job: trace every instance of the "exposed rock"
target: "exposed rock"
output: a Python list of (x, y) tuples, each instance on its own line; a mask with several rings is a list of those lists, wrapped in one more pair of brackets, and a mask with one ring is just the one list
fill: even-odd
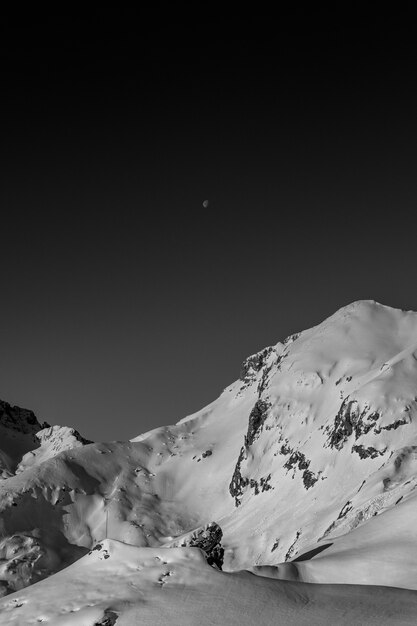
[(301, 333), (302, 332), (297, 332), (286, 337), (283, 343), (286, 346), (292, 343), (298, 339), (300, 337)]
[(287, 444), (283, 444), (280, 449), (280, 454), (285, 455), (291, 454), (292, 450), (288, 444), (286, 443)]
[(259, 435), (259, 433), (268, 414), (268, 411), (270, 407), (270, 404), (262, 400), (258, 400), (252, 410), (249, 416), (249, 420), (247, 433), (245, 437), (245, 443), (246, 449), (253, 444), (253, 443)]
[(221, 570), (223, 565), (224, 555), (224, 549), (221, 545), (221, 542), (223, 534), (221, 527), (215, 522), (211, 522), (205, 526), (201, 527), (184, 537), (178, 542), (173, 542), (172, 547), (197, 547), (205, 552), (208, 564), (213, 566)]
[[(259, 397), (264, 393), (268, 385), (269, 379), (269, 375), (272, 369), (274, 364), (273, 363), (269, 366), (264, 367), (262, 374), (262, 376), (257, 388), (257, 392)], [(280, 358), (279, 356), (278, 361)]]
[(349, 512), (353, 509), (352, 503), (349, 499), (342, 508), (338, 516), (326, 529), (323, 534), (319, 537), (317, 541), (320, 541), (325, 538), (328, 534), (335, 529), (339, 521), (346, 517)]
[(287, 561), (291, 558), (295, 551), (295, 547), (301, 534), (301, 531), (297, 531), (296, 534), (296, 536), (293, 542), (290, 546), (285, 556), (285, 559), (283, 560)]
[(43, 427), (38, 421), (35, 415), (32, 411), (15, 406), (12, 406), (7, 402), (0, 400), (0, 480), (5, 480), (14, 475), (17, 467), (23, 455), (41, 446), (36, 435)]
[(320, 473), (316, 476), (310, 469), (309, 471), (310, 462), (301, 451), (290, 449), (286, 444), (281, 447), (281, 453), (286, 455), (291, 454), (283, 467), (289, 470), (297, 468), (301, 471), (303, 470), (302, 478), (305, 489), (307, 490), (311, 487), (318, 481)]
[(260, 478), (259, 482), (251, 477), (245, 484), (249, 484), (250, 488), (253, 488), (255, 492), (255, 495), (257, 495), (261, 492), (267, 491), (273, 489), (273, 487), (268, 483), (271, 479), (271, 474), (268, 475), (268, 476)]
[(279, 544), (279, 539), (276, 539), (271, 549), (271, 552), (275, 551), (278, 548)]
[(350, 500), (348, 500), (342, 508), (338, 516), (337, 520), (341, 519), (347, 515), (350, 510), (352, 510), (352, 504)]
[(249, 384), (255, 380), (256, 376), (265, 364), (267, 359), (275, 349), (274, 347), (267, 347), (261, 351), (251, 356), (244, 360), (242, 364), (239, 376), (240, 380), (245, 383)]
[(285, 468), (289, 470), (294, 468), (294, 466), (298, 466), (299, 470), (307, 469), (311, 462), (306, 459), (305, 455), (297, 450), (297, 451), (292, 452), (289, 458), (284, 465)]
[[(258, 400), (251, 411), (248, 422), (248, 429), (244, 441), (244, 445), (241, 449), (239, 455), (229, 487), (229, 492), (235, 499), (236, 508), (240, 503), (240, 498), (243, 494), (243, 489), (249, 484), (251, 479), (242, 476), (241, 469), (241, 463), (246, 458), (246, 454), (249, 448), (258, 437), (268, 413), (270, 407), (269, 403), (262, 400)], [(252, 486), (255, 488), (254, 481)]]
[(94, 626), (113, 626), (116, 624), (118, 616), (115, 612), (110, 609), (106, 609), (102, 618), (97, 622), (95, 622)]
[(362, 445), (354, 445), (352, 448), (352, 452), (356, 452), (359, 456), (362, 459), (371, 458), (373, 459), (379, 456), (381, 456), (386, 452), (386, 448), (383, 449), (385, 450), (379, 451), (373, 447), (370, 447), (366, 448)]
[(302, 478), (304, 485), (307, 491), (311, 486), (312, 488), (317, 481), (318, 481), (319, 477), (320, 476), (316, 475), (312, 472), (310, 470), (306, 469), (303, 473)]
[(268, 476), (260, 478), (260, 485), (262, 492), (267, 491), (274, 488), (269, 484), (269, 482), (271, 479), (271, 475), (269, 472)]
[(347, 397), (343, 401), (334, 421), (333, 426), (327, 426), (325, 430), (328, 434), (327, 446), (340, 450), (353, 433), (356, 440), (362, 435), (368, 433), (375, 425), (380, 416), (378, 412), (369, 412), (367, 405), (361, 412), (358, 402)]
[(386, 426), (380, 427), (377, 429), (375, 429), (375, 433), (378, 434), (383, 430), (387, 430), (387, 431), (391, 430), (395, 430), (399, 427), (407, 424), (410, 423), (409, 420), (403, 418), (397, 420), (390, 424)]
[(387, 477), (386, 476), (383, 480), (383, 484), (384, 492), (388, 490), (390, 487), (392, 480), (391, 482), (391, 478)]
[(229, 485), (229, 491), (231, 495), (235, 498), (235, 505), (236, 507), (240, 505), (240, 499), (243, 494), (243, 490), (245, 486), (249, 483), (248, 479), (242, 476), (241, 471), (241, 464), (245, 457), (245, 449), (246, 448), (242, 447), (237, 461), (231, 481)]
[(12, 406), (7, 402), (0, 400), (0, 424), (4, 427), (18, 431), (25, 434), (35, 434), (43, 428), (48, 426), (48, 424), (41, 425), (38, 421), (33, 411), (21, 408), (17, 406)]

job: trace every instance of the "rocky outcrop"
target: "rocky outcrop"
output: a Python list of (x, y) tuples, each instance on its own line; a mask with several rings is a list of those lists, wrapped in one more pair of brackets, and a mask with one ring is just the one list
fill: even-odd
[(178, 542), (174, 542), (170, 547), (198, 547), (205, 553), (208, 564), (213, 566), (222, 571), (224, 556), (224, 550), (221, 544), (223, 533), (221, 528), (216, 522), (212, 522), (193, 531), (189, 534), (181, 538)]
[(285, 561), (287, 561), (291, 559), (293, 555), (296, 551), (296, 545), (298, 541), (301, 534), (301, 530), (297, 530), (295, 538), (293, 542), (289, 547), (285, 556)]
[(267, 417), (270, 404), (262, 400), (258, 400), (251, 411), (249, 416), (248, 427), (247, 433), (245, 437), (245, 447), (249, 448), (258, 437), (264, 423)]
[(314, 484), (318, 481), (318, 475), (316, 475), (311, 471), (307, 469), (303, 472), (302, 478), (304, 486), (306, 490), (307, 490), (315, 485)]
[(386, 426), (380, 427), (375, 429), (375, 434), (379, 434), (384, 430), (388, 431), (393, 430), (395, 430), (401, 426), (411, 423), (409, 419), (402, 418), (397, 420), (396, 420)]
[[(263, 400), (258, 400), (251, 411), (249, 416), (247, 433), (244, 439), (244, 445), (241, 449), (239, 455), (229, 487), (229, 492), (235, 499), (235, 505), (239, 506), (241, 497), (246, 486), (250, 484), (251, 479), (242, 475), (241, 470), (241, 465), (246, 456), (250, 447), (259, 436), (271, 405)], [(272, 488), (268, 485), (261, 490), (263, 491)], [(254, 489), (256, 484), (252, 483)], [(259, 485), (258, 492), (259, 494)]]
[(274, 552), (279, 546), (280, 541), (279, 538), (277, 538), (274, 543), (271, 549), (271, 552)]
[(373, 459), (383, 455), (386, 451), (386, 447), (381, 451), (380, 451), (371, 446), (366, 448), (362, 445), (354, 445), (352, 448), (352, 452), (356, 452), (362, 460), (363, 459), (369, 458)]
[(317, 475), (308, 469), (311, 461), (306, 458), (305, 454), (298, 450), (294, 450), (289, 447), (288, 444), (282, 444), (280, 451), (282, 455), (290, 455), (283, 467), (288, 470), (297, 469), (302, 472), (302, 478), (305, 489), (307, 490), (312, 487), (319, 480), (320, 471)]
[(14, 475), (16, 468), (24, 455), (40, 446), (39, 441), (36, 436), (47, 424), (41, 425), (32, 411), (15, 406), (12, 406), (7, 402), (0, 400), (0, 480), (4, 480)]
[(261, 477), (258, 482), (258, 480), (251, 478), (248, 480), (247, 484), (249, 484), (250, 488), (254, 489), (255, 496), (262, 492), (267, 491), (274, 488), (270, 485), (271, 475), (270, 473), (266, 476)]
[(26, 434), (34, 434), (41, 430), (41, 429), (50, 426), (45, 422), (42, 426), (38, 421), (33, 411), (21, 408), (17, 406), (12, 406), (7, 402), (0, 400), (0, 425), (13, 430)]
[(307, 469), (310, 463), (306, 458), (304, 454), (297, 450), (290, 454), (289, 458), (284, 465), (285, 468), (289, 470), (297, 466), (299, 470)]
[(234, 497), (236, 507), (240, 505), (240, 500), (243, 494), (243, 490), (249, 482), (248, 478), (243, 477), (241, 471), (241, 464), (245, 457), (245, 449), (243, 446), (240, 451), (239, 455), (229, 487), (229, 491), (232, 497)]
[(261, 351), (251, 356), (244, 360), (241, 367), (239, 378), (245, 385), (252, 383), (256, 379), (257, 375), (260, 371), (265, 365), (269, 356), (275, 351), (275, 347), (267, 347)]
[(375, 411), (371, 412), (368, 406), (361, 410), (357, 401), (346, 397), (343, 401), (332, 425), (326, 427), (325, 431), (328, 435), (327, 446), (340, 451), (353, 433), (356, 440), (362, 435), (367, 434), (371, 429), (375, 428), (376, 422), (380, 419), (380, 414)]

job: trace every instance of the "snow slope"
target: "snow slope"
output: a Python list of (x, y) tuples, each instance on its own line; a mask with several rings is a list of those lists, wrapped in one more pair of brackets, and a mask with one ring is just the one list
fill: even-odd
[(394, 623), (414, 625), (417, 612), (417, 595), (410, 591), (377, 587), (326, 585), (312, 585), (267, 579), (254, 576), (247, 572), (223, 573), (207, 564), (203, 554), (198, 548), (140, 548), (106, 539), (88, 554), (65, 570), (24, 590), (0, 600), (2, 624), (31, 624), (46, 623), (55, 626), (88, 626), (103, 625), (131, 626), (135, 624), (158, 626), (170, 624), (174, 626), (226, 626), (252, 626), (256, 624), (275, 624), (279, 626), (321, 626), (326, 623), (350, 626), (354, 624), (389, 625)]
[[(317, 326), (292, 336), (248, 358), (242, 366), (239, 379), (224, 390), (216, 401), (173, 426), (158, 428), (129, 442), (89, 443), (71, 429), (33, 425), (33, 432), (18, 421), (0, 426), (18, 438), (2, 438), (3, 480), (0, 484), (0, 579), (4, 595), (13, 592), (1, 601), (2, 624), (36, 623), (35, 613), (54, 624), (137, 623), (234, 623), (234, 615), (263, 624), (271, 624), (272, 614), (264, 605), (286, 607), (281, 623), (323, 623), (325, 613), (335, 623), (411, 623), (416, 595), (417, 585), (416, 515), (417, 511), (417, 314), (393, 309), (371, 301), (360, 301), (343, 308)], [(154, 560), (162, 554), (180, 576), (157, 581)], [(48, 590), (60, 589), (80, 608), (64, 614)], [(126, 581), (116, 585), (111, 595), (105, 585), (106, 576)], [(230, 595), (230, 604), (213, 607), (222, 591)], [(85, 583), (86, 602), (75, 588), (78, 575)], [(88, 553), (99, 541), (111, 556), (98, 558), (104, 548)], [(387, 622), (380, 621), (391, 605), (395, 613)], [(210, 605), (212, 621), (203, 622)], [(119, 561), (141, 565), (122, 568)], [(15, 601), (22, 604), (19, 611), (12, 609)], [(138, 593), (125, 591), (131, 583)], [(385, 586), (385, 592), (371, 585)]]

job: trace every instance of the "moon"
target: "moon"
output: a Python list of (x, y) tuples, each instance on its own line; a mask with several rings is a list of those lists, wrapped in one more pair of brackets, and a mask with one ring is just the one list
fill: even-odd
[(203, 203), (202, 202), (204, 208), (207, 208), (209, 205), (209, 200), (204, 200)]

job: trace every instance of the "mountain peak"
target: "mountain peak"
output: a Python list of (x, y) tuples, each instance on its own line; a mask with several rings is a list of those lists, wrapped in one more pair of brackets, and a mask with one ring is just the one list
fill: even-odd
[[(0, 582), (6, 594), (19, 589), (19, 601), (32, 597), (32, 583), (51, 576), (65, 596), (73, 572), (89, 571), (87, 590), (100, 588), (98, 576), (111, 572), (117, 598), (124, 597), (115, 572), (120, 572), (120, 559), (141, 559), (136, 569), (149, 579), (149, 589), (175, 589), (175, 573), (181, 571), (181, 584), (192, 590), (195, 579), (222, 567), (239, 586), (243, 569), (253, 572), (252, 585), (274, 585), (275, 594), (282, 578), (292, 583), (296, 596), (302, 582), (345, 585), (380, 585), (417, 590), (417, 567), (415, 558), (417, 502), (417, 314), (362, 300), (343, 307), (323, 322), (249, 356), (242, 365), (240, 376), (211, 404), (174, 425), (156, 428), (129, 442), (89, 443), (71, 428), (55, 426), (42, 429), (33, 414), (5, 406), (2, 428), (6, 435), (3, 458), (3, 480), (0, 484), (0, 517), (2, 525)], [(116, 600), (103, 612), (104, 598), (100, 593), (93, 619), (116, 619)], [(58, 623), (60, 604), (50, 600), (47, 620)], [(32, 447), (21, 454), (16, 470), (17, 447), (11, 455), (14, 440)], [(18, 429), (10, 427), (15, 410)], [(38, 588), (47, 589), (47, 581), (41, 581)], [(90, 612), (91, 605), (86, 600), (82, 606)], [(8, 605), (0, 602), (0, 610), (8, 611)], [(347, 614), (354, 615), (353, 601)]]
[(43, 428), (38, 421), (33, 411), (16, 406), (12, 406), (7, 402), (0, 400), (0, 425), (6, 428), (11, 429), (26, 434), (34, 434)]

